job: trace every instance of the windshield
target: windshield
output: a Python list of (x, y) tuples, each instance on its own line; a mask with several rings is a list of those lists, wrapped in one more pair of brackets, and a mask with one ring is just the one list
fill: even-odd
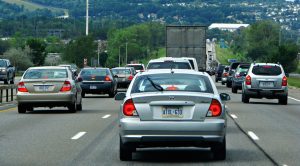
[(67, 70), (63, 69), (31, 69), (27, 71), (24, 76), (24, 79), (57, 79), (66, 78), (68, 77)]
[(213, 93), (212, 87), (210, 83), (208, 78), (205, 76), (194, 75), (188, 74), (172, 74), (166, 73), (168, 74), (155, 74), (146, 76), (142, 76), (138, 77), (134, 83), (132, 91), (132, 93), (154, 92), (161, 91), (179, 91), (198, 92), (209, 93)]
[(191, 67), (189, 63), (187, 62), (152, 62), (151, 64), (150, 62), (147, 68), (148, 69), (172, 69), (170, 68), (175, 69), (191, 69)]

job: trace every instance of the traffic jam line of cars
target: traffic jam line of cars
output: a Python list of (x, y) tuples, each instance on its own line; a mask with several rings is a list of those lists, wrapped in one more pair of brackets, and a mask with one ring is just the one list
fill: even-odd
[[(72, 70), (71, 66), (64, 65), (60, 66), (36, 67), (29, 68), (23, 75), (19, 83), (17, 96), (19, 113), (26, 113), (26, 111), (33, 111), (35, 107), (67, 107), (71, 113), (82, 110), (82, 98), (87, 97), (86, 94), (106, 94), (110, 97), (114, 97), (116, 101), (121, 101), (119, 116), (119, 156), (122, 161), (132, 160), (132, 155), (138, 148), (161, 147), (195, 147), (210, 148), (215, 160), (226, 160), (226, 135), (227, 121), (226, 114), (227, 110), (226, 101), (230, 101), (230, 96), (225, 93), (219, 93), (214, 82), (208, 73), (198, 71), (197, 61), (193, 58), (174, 58), (168, 57), (150, 60), (146, 68), (141, 64), (129, 64), (125, 67), (107, 68), (90, 67), (84, 68), (77, 74), (77, 69)], [(277, 98), (280, 104), (286, 105), (288, 97), (287, 86), (287, 79), (281, 65), (269, 63), (241, 63), (235, 62), (228, 66), (219, 65), (216, 71), (215, 83), (219, 81), (231, 88), (234, 94), (242, 88), (242, 101), (247, 104), (251, 98)], [(70, 139), (76, 140), (88, 133), (82, 130)], [(247, 131), (248, 136), (257, 141), (259, 137), (252, 131)], [(126, 92), (117, 92), (118, 87), (128, 88)], [(102, 115), (102, 119), (110, 118), (111, 114)], [(237, 115), (229, 114), (234, 119), (238, 119)]]

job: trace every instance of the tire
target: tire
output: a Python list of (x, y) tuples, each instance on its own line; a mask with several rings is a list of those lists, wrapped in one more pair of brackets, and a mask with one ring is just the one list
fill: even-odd
[(85, 92), (82, 92), (81, 94), (82, 98), (85, 98)]
[(77, 109), (76, 111), (76, 103), (71, 103), (73, 104), (69, 104), (68, 109), (70, 113), (76, 113)]
[(244, 93), (242, 93), (242, 102), (245, 103), (249, 103), (250, 98)]
[(232, 85), (230, 82), (227, 82), (226, 85), (226, 87), (230, 88)]
[(220, 83), (223, 85), (225, 85), (225, 82)]
[(18, 113), (21, 114), (22, 114), (26, 113), (26, 107), (24, 105), (20, 104), (18, 106)]
[(216, 77), (215, 80), (216, 84), (218, 81), (218, 79)]
[(8, 80), (4, 80), (4, 84), (8, 84)]
[(81, 103), (76, 106), (77, 111), (82, 111), (82, 103)]
[(116, 95), (114, 94), (116, 94), (114, 88), (113, 91), (109, 93), (109, 97), (112, 98)]
[(232, 93), (237, 93), (238, 89), (234, 86), (232, 86)]
[(132, 156), (133, 148), (125, 145), (123, 144), (121, 139), (120, 137), (120, 142), (119, 153), (119, 157), (121, 161), (130, 161), (132, 160)]
[(15, 80), (15, 76), (10, 80), (10, 84), (14, 84)]
[(216, 160), (225, 160), (226, 158), (226, 139), (225, 137), (222, 143), (219, 143), (211, 147), (211, 150), (213, 154), (213, 158)]
[(288, 98), (289, 97), (285, 96), (278, 99), (279, 100), (279, 104), (283, 105), (287, 105), (288, 103)]

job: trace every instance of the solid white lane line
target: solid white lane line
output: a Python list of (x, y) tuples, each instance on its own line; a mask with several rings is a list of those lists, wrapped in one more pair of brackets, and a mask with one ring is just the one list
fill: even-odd
[(259, 138), (254, 132), (250, 131), (248, 131), (248, 135), (254, 140), (259, 140)]
[(287, 97), (290, 99), (300, 102), (300, 100), (292, 97)]
[(80, 132), (78, 133), (70, 139), (75, 140), (76, 140), (80, 138), (81, 137), (87, 133), (85, 132)]
[(231, 117), (235, 119), (239, 118), (234, 114), (230, 114)]
[(101, 118), (105, 119), (111, 116), (112, 115), (108, 114), (104, 116)]

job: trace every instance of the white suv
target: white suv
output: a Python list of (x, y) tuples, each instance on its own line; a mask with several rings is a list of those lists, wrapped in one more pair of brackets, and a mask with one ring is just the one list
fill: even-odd
[(261, 98), (274, 99), (278, 99), (280, 104), (286, 105), (288, 102), (288, 87), (287, 78), (284, 71), (283, 67), (279, 64), (269, 63), (252, 63), (246, 75), (245, 80), (242, 85), (242, 102), (247, 103), (249, 103), (250, 98)]

